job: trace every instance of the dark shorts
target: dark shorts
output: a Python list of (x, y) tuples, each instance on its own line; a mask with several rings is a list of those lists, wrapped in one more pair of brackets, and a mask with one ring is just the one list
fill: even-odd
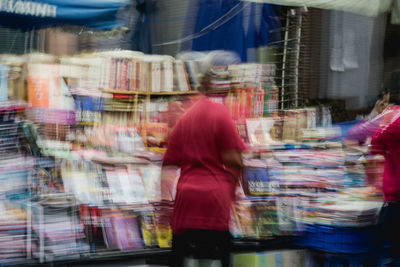
[(175, 267), (179, 267), (183, 266), (183, 262), (185, 257), (191, 256), (198, 259), (220, 259), (223, 267), (228, 267), (230, 263), (230, 253), (232, 236), (229, 232), (225, 231), (206, 230), (198, 229), (187, 229), (180, 234), (173, 236), (172, 245), (172, 253), (171, 266)]
[(395, 258), (400, 258), (400, 202), (386, 202), (382, 208), (379, 216), (380, 234), (381, 240), (380, 244), (384, 244), (389, 246), (389, 251), (390, 255), (388, 256)]

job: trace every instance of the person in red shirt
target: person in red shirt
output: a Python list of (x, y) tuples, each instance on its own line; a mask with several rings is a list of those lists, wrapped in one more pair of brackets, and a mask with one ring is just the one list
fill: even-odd
[[(231, 216), (231, 209), (242, 166), (241, 153), (245, 148), (227, 108), (223, 105), (211, 102), (207, 97), (203, 96), (181, 117), (175, 126), (169, 138), (167, 150), (163, 160), (163, 166), (177, 166), (181, 168), (181, 174), (178, 181), (172, 219), (173, 238), (172, 245), (173, 252), (171, 266), (183, 266), (184, 257), (188, 254), (191, 247), (197, 248), (196, 252), (201, 251), (204, 255), (199, 256), (212, 257), (217, 248), (223, 267), (228, 267), (230, 263), (230, 239), (229, 224)], [(208, 61), (210, 65), (226, 65), (237, 62), (237, 55), (226, 52), (212, 54)], [(206, 93), (210, 87), (211, 68), (207, 68), (202, 78), (199, 92)]]
[(371, 140), (370, 148), (371, 154), (380, 154), (385, 157), (384, 170), (382, 185), (384, 196), (384, 205), (381, 211), (379, 221), (381, 225), (381, 237), (389, 242), (390, 246), (390, 255), (393, 260), (394, 266), (400, 266), (400, 182), (400, 69), (391, 73), (388, 81), (388, 85), (390, 96), (390, 103), (393, 105), (387, 109), (393, 114), (384, 121)]

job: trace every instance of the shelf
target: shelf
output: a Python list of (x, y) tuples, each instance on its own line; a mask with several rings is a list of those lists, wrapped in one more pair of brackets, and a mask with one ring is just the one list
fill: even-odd
[(214, 90), (210, 90), (205, 93), (206, 95), (213, 94), (224, 94), (232, 92), (234, 92), (235, 89), (216, 89)]
[(181, 95), (188, 95), (199, 94), (199, 92), (197, 91), (182, 91), (164, 92), (148, 92), (130, 91), (119, 91), (107, 90), (102, 91), (105, 93), (115, 94), (128, 95), (138, 95), (149, 96), (147, 95), (153, 96), (151, 95), (158, 96), (162, 96)]
[[(123, 261), (130, 262), (130, 266), (141, 265), (131, 261), (135, 259), (152, 260), (166, 260), (171, 254), (171, 248), (144, 248), (142, 249), (127, 251), (99, 251), (96, 253), (89, 253), (75, 254), (67, 256), (56, 256), (50, 261), (46, 261), (39, 265), (44, 266), (66, 266), (83, 265), (110, 264)], [(291, 236), (282, 236), (280, 237), (273, 237), (265, 239), (233, 239), (231, 251), (233, 253), (238, 253), (264, 251), (283, 249), (294, 249), (299, 247), (293, 245)], [(38, 260), (23, 260), (16, 262), (10, 262), (6, 264), (0, 264), (0, 266), (38, 266), (39, 264)]]
[(262, 239), (253, 239), (249, 238), (247, 239), (234, 239), (232, 245), (231, 251), (234, 253), (252, 252), (257, 251), (264, 251), (282, 249), (287, 249), (298, 248), (292, 243), (293, 236), (276, 236), (278, 237), (273, 237)]
[(118, 251), (109, 251), (101, 253), (90, 254), (80, 257), (80, 261), (94, 261), (101, 260), (99, 261), (114, 260), (126, 258), (144, 258), (149, 257), (153, 258), (159, 256), (168, 255), (171, 253), (171, 249), (153, 248), (149, 248), (147, 249), (142, 249), (134, 251), (124, 251), (126, 252)]
[[(110, 267), (112, 262), (125, 261), (136, 259), (156, 259), (160, 257), (165, 257), (171, 254), (171, 249), (147, 248), (149, 249), (142, 249), (130, 251), (108, 251), (95, 253), (91, 253), (76, 255), (76, 258), (72, 258), (68, 256), (64, 257), (56, 257), (52, 262), (46, 262), (41, 265), (45, 266), (60, 266), (88, 265), (88, 264), (92, 265), (110, 263)], [(136, 264), (132, 262), (131, 266), (135, 266)]]

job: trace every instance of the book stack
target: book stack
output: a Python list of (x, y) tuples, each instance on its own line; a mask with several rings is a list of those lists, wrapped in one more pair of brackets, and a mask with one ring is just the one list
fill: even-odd
[(280, 229), (280, 221), (278, 221), (278, 216), (276, 198), (272, 197), (245, 197), (238, 200), (233, 210), (233, 217), (235, 228), (238, 229), (234, 233), (236, 237), (258, 239), (263, 239), (273, 237), (281, 234)]
[(152, 248), (159, 247), (160, 242), (158, 237), (162, 237), (161, 236), (160, 234), (157, 235), (156, 221), (155, 218), (154, 208), (152, 206), (145, 209), (144, 209), (140, 212), (140, 216), (139, 218), (141, 234), (143, 241), (143, 245), (147, 248)]
[(133, 125), (113, 124), (106, 123), (92, 128), (85, 128), (83, 132), (78, 133), (83, 140), (76, 140), (81, 148), (85, 150), (90, 150), (100, 152), (106, 152), (110, 155), (126, 155), (132, 156), (132, 153), (144, 151), (145, 149), (142, 137), (140, 135), (140, 128)]
[(22, 56), (12, 55), (0, 55), (1, 69), (1, 74), (0, 97), (1, 101), (12, 100), (17, 101), (17, 100), (21, 101), (27, 99), (25, 72), (26, 74), (26, 57)]
[(102, 210), (102, 216), (104, 228), (104, 233), (106, 244), (108, 249), (125, 251), (128, 250), (139, 249), (143, 247), (142, 239), (140, 235), (139, 223), (138, 219), (138, 215), (131, 211), (125, 210)]
[(195, 90), (197, 87), (196, 83), (192, 84), (189, 80), (189, 74), (188, 76), (187, 66), (183, 60), (174, 60), (173, 64), (174, 78), (174, 91), (186, 91)]
[(261, 88), (255, 87), (249, 87), (245, 88), (239, 88), (235, 89), (229, 94), (227, 96), (225, 100), (225, 104), (230, 112), (233, 119), (238, 120), (238, 119), (253, 118), (258, 118), (263, 116), (264, 102), (264, 92)]
[(53, 195), (49, 195), (44, 199), (36, 203), (32, 203), (32, 233), (35, 241), (35, 247), (37, 247), (37, 251), (33, 251), (33, 255), (38, 258), (41, 262), (48, 261), (53, 261), (59, 259), (78, 258), (80, 253), (84, 253), (89, 251), (89, 246), (83, 242), (84, 238), (84, 227), (80, 222), (77, 215), (76, 205), (73, 200), (62, 194), (57, 194)]
[(229, 65), (229, 74), (231, 77), (231, 82), (233, 87), (239, 88), (254, 87), (260, 90), (264, 91), (261, 98), (252, 99), (252, 103), (264, 109), (259, 115), (258, 111), (255, 116), (250, 116), (250, 118), (260, 117), (265, 116), (267, 117), (276, 115), (278, 109), (279, 89), (275, 84), (276, 66), (273, 64), (240, 64), (236, 65)]
[[(135, 109), (134, 98), (133, 96), (126, 96), (128, 97), (120, 98), (115, 98), (117, 97), (111, 98), (104, 98), (103, 101), (104, 111), (108, 112), (107, 115), (110, 115), (109, 116), (113, 114), (120, 115), (128, 113), (133, 113)], [(139, 110), (141, 109), (140, 107)]]
[(85, 226), (85, 235), (92, 252), (100, 252), (106, 250), (114, 250), (125, 251), (136, 250), (144, 248), (167, 248), (171, 246), (172, 234), (169, 222), (172, 207), (163, 203), (150, 205), (116, 206), (107, 206), (97, 207), (82, 205), (80, 207), (80, 216), (82, 224)]
[(288, 193), (294, 193), (296, 189), (304, 188), (311, 188), (323, 190), (326, 189), (336, 190), (347, 185), (348, 181), (345, 174), (344, 163), (344, 154), (340, 149), (318, 150), (312, 150), (303, 149), (299, 150), (274, 151), (274, 157), (281, 165), (281, 171), (279, 174), (279, 167), (275, 165), (272, 176), (279, 182), (280, 188), (282, 188)]
[(159, 202), (159, 203), (153, 203), (154, 209), (155, 227), (156, 231), (156, 235), (159, 248), (170, 248), (172, 245), (172, 234), (171, 219), (173, 208), (173, 202)]
[(172, 92), (173, 90), (174, 81), (173, 79), (174, 65), (173, 58), (169, 58), (165, 56), (152, 56), (148, 55), (144, 57), (143, 56), (141, 64), (142, 66), (141, 74), (143, 78), (141, 79), (145, 80), (144, 87), (139, 88), (139, 91), (159, 92), (163, 91), (168, 92)]
[(232, 84), (238, 85), (239, 87), (247, 84), (251, 84), (260, 86), (265, 87), (263, 86), (274, 84), (274, 78), (276, 74), (276, 66), (273, 64), (238, 64), (234, 65), (229, 65), (228, 69)]
[(90, 54), (83, 54), (72, 57), (60, 57), (62, 77), (67, 78), (69, 86), (73, 88), (85, 88), (118, 91), (150, 92), (154, 93), (180, 91), (190, 91), (190, 86), (185, 64), (182, 60), (176, 60), (172, 57), (163, 55), (146, 55), (140, 52), (134, 51), (107, 51)]
[[(247, 136), (243, 136), (245, 141), (249, 141), (251, 146), (267, 146), (282, 143), (308, 143), (324, 141), (325, 140), (338, 141), (341, 135), (341, 130), (337, 127), (332, 127), (329, 110), (328, 108), (303, 108), (305, 109), (287, 110), (279, 111), (279, 116), (268, 118), (247, 118), (245, 121), (245, 125), (243, 125), (243, 120), (239, 121), (243, 126), (242, 132), (244, 133), (244, 127), (246, 128)], [(324, 118), (323, 120), (318, 120), (319, 117)]]
[(145, 142), (148, 149), (154, 151), (158, 152), (162, 152), (166, 150), (169, 131), (168, 125), (167, 123), (155, 122), (154, 123), (148, 122), (150, 123), (145, 123), (142, 128), (142, 135), (145, 139)]
[[(137, 168), (131, 166), (128, 168), (117, 167), (115, 168), (106, 168), (105, 173), (110, 197), (109, 202), (115, 204), (147, 204), (149, 200), (146, 193), (147, 193), (146, 188), (148, 188), (148, 183), (145, 184), (140, 172)], [(159, 180), (159, 177), (155, 176), (155, 180)]]
[(232, 87), (231, 81), (231, 77), (229, 71), (229, 66), (212, 66), (210, 72), (210, 84), (211, 90), (218, 91), (230, 90)]
[(22, 262), (30, 257), (29, 215), (27, 202), (30, 196), (29, 187), (29, 175), (35, 163), (34, 158), (27, 156), (27, 152), (18, 120), (26, 107), (18, 102), (4, 101), (0, 103), (0, 197), (0, 239), (1, 243), (0, 250), (0, 264), (15, 262), (15, 263)]
[(28, 228), (27, 211), (24, 206), (13, 201), (8, 201), (2, 200), (0, 204), (0, 217), (1, 215), (0, 224), (0, 264), (20, 263), (29, 258), (30, 254), (29, 248), (30, 246), (30, 240), (28, 236)]
[(189, 78), (191, 88), (196, 89), (200, 84), (200, 80), (199, 80), (201, 72), (201, 67), (202, 63), (201, 60), (184, 60), (188, 75), (188, 80)]
[(30, 108), (27, 113), (27, 117), (30, 121), (34, 122), (41, 139), (40, 145), (42, 149), (50, 151), (67, 150), (71, 150), (69, 141), (71, 130), (71, 126), (76, 124), (75, 105), (74, 100), (70, 92), (64, 79), (62, 78), (59, 64), (51, 63), (39, 63), (32, 61), (27, 65), (28, 75), (27, 79), (28, 81), (28, 101)]
[(41, 199), (43, 196), (55, 194), (64, 192), (64, 186), (62, 181), (61, 170), (61, 160), (53, 157), (49, 157), (37, 156), (35, 159), (35, 165), (29, 182), (32, 202), (38, 200), (36, 199)]
[(68, 57), (60, 57), (59, 62), (60, 76), (64, 78), (67, 81), (70, 88), (76, 88), (97, 89), (100, 87), (101, 67), (104, 63), (104, 59), (100, 56), (94, 56), (90, 54), (85, 54), (76, 56)]
[(377, 221), (378, 214), (381, 207), (381, 203), (372, 201), (346, 201), (339, 199), (328, 204), (322, 205), (314, 205), (314, 216), (313, 221), (318, 224), (331, 225), (345, 227), (357, 227), (374, 225)]
[(147, 86), (147, 80), (143, 78), (145, 78), (145, 67), (142, 63), (140, 59), (143, 55), (143, 54), (139, 52), (121, 51), (110, 51), (101, 53), (101, 55), (104, 59), (104, 63), (101, 69), (102, 76), (101, 81), (100, 88), (111, 90), (122, 91), (140, 91), (144, 90)]
[(279, 109), (279, 89), (276, 85), (270, 84), (272, 85), (267, 85), (264, 90), (265, 91), (264, 98), (264, 117), (267, 117), (276, 116)]
[(70, 58), (61, 62), (65, 65), (65, 73), (72, 78), (71, 87), (101, 88), (105, 90), (122, 91), (151, 92), (155, 93), (160, 92), (185, 91), (190, 90), (186, 68), (183, 61), (175, 59), (171, 57), (162, 55), (146, 55), (140, 52), (132, 51), (107, 51), (93, 54), (76, 56), (74, 60)]
[(95, 253), (99, 251), (105, 251), (107, 248), (107, 243), (105, 240), (104, 227), (103, 229), (104, 224), (102, 218), (102, 208), (100, 207), (88, 205), (80, 204), (79, 207), (79, 213), (80, 223), (84, 226), (84, 230), (85, 236), (84, 241), (88, 243), (90, 248), (90, 252)]
[(60, 124), (75, 124), (75, 104), (65, 81), (62, 77), (60, 71), (60, 65), (56, 64), (32, 63), (28, 63), (28, 102), (32, 108), (28, 114), (31, 120), (39, 123)]
[(89, 89), (78, 88), (74, 89), (69, 89), (74, 98), (75, 107), (76, 119), (77, 124), (82, 125), (97, 125), (101, 123), (102, 114), (105, 108), (103, 103), (109, 99), (108, 97), (103, 94), (100, 90), (96, 89), (91, 90)]
[(259, 119), (246, 119), (246, 123), (247, 139), (252, 147), (261, 147), (275, 144), (281, 140), (280, 138), (279, 119), (271, 118), (261, 118)]
[[(211, 100), (218, 103), (226, 105), (234, 119), (239, 120), (249, 118), (259, 118), (265, 116), (270, 116), (277, 115), (279, 91), (274, 82), (275, 72), (275, 65), (271, 64), (236, 64), (238, 65), (220, 66), (214, 66), (211, 70), (211, 90), (208, 94)], [(227, 91), (228, 95), (220, 94)]]
[(65, 192), (76, 200), (79, 205), (80, 223), (84, 225), (86, 241), (93, 252), (105, 249), (125, 251), (145, 247), (170, 247), (172, 238), (170, 219), (172, 211), (172, 202), (162, 202), (161, 185), (161, 167), (155, 164), (148, 165), (128, 165), (124, 168), (119, 161), (118, 166), (106, 165), (101, 166), (88, 162), (69, 160), (63, 160), (61, 171)]
[(274, 189), (273, 180), (271, 180), (268, 167), (272, 164), (266, 160), (254, 159), (245, 158), (243, 162), (244, 166), (242, 186), (244, 191), (247, 195), (268, 195), (272, 193)]
[(101, 166), (88, 161), (63, 159), (61, 163), (61, 172), (64, 190), (68, 194), (75, 198), (78, 204), (102, 205), (107, 197), (106, 191), (105, 193), (101, 173)]

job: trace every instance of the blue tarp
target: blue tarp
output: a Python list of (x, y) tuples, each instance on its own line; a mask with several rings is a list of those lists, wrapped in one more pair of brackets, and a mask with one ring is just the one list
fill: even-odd
[[(251, 6), (247, 6), (250, 10), (250, 14), (245, 16), (243, 10), (230, 19), (220, 27), (200, 37), (193, 40), (192, 49), (196, 51), (205, 51), (219, 49), (235, 51), (241, 56), (242, 61), (247, 61), (247, 49), (266, 45), (281, 40), (281, 23), (279, 18), (281, 11), (280, 6), (269, 4), (264, 4), (258, 8), (262, 13), (258, 15), (256, 13), (256, 4), (252, 3)], [(198, 1), (199, 5), (194, 32), (198, 32), (209, 25), (213, 23), (223, 16), (231, 9), (238, 9), (242, 8), (244, 4), (239, 0), (191, 0), (195, 3)], [(244, 28), (244, 20), (248, 21), (247, 32)], [(257, 17), (259, 20), (258, 24), (256, 21)]]
[(120, 13), (126, 11), (130, 4), (130, 0), (0, 0), (0, 25), (10, 27), (24, 29), (48, 27), (66, 25), (75, 25), (104, 30), (124, 26), (125, 22)]

